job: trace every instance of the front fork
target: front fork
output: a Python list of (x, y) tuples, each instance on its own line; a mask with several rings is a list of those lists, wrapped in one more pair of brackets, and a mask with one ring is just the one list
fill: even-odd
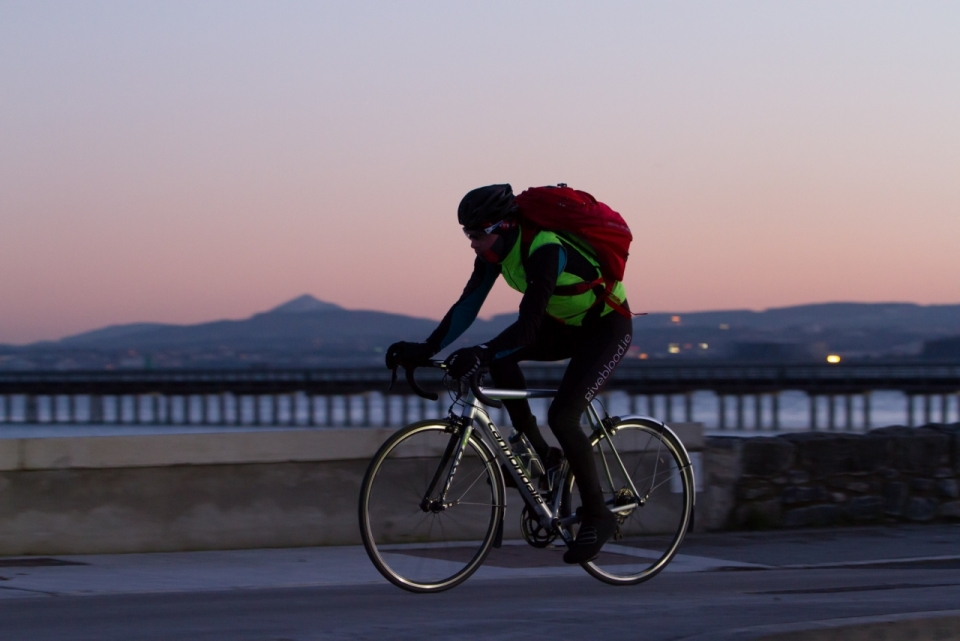
[[(456, 420), (460, 428), (459, 432), (459, 438), (455, 438), (458, 432), (454, 432), (449, 440), (433, 478), (430, 483), (420, 504), (420, 509), (424, 512), (439, 512), (451, 506), (445, 499), (452, 485), (455, 474), (473, 430), (472, 421), (461, 417), (451, 417), (451, 420)], [(442, 489), (437, 498), (431, 499), (451, 458), (452, 462), (444, 480)]]

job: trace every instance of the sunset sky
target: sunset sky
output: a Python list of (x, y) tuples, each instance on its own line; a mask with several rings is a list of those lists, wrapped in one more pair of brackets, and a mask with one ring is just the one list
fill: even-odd
[[(460, 294), (474, 257), (456, 222), (456, 206), (466, 190), (489, 183), (510, 182), (517, 189), (562, 181), (590, 192), (623, 214), (636, 234), (625, 283), (634, 310), (667, 311), (769, 307), (828, 301), (960, 302), (960, 2), (532, 2), (0, 2), (0, 344), (52, 339), (110, 324), (144, 321), (187, 323), (248, 316), (304, 293), (351, 308), (375, 309), (438, 318)], [(519, 297), (499, 282), (483, 315), (515, 310)]]

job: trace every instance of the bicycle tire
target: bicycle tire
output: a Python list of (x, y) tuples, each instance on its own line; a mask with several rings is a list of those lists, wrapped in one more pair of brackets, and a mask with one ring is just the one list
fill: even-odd
[[(695, 498), (694, 477), (688, 453), (674, 433), (663, 424), (653, 419), (629, 417), (615, 423), (607, 429), (624, 464), (622, 468), (596, 431), (591, 438), (602, 488), (609, 507), (636, 503), (632, 487), (644, 498), (643, 504), (623, 515), (620, 530), (623, 540), (607, 542), (597, 559), (581, 565), (589, 574), (604, 582), (615, 585), (632, 585), (651, 579), (666, 567), (675, 555), (692, 521)], [(573, 514), (579, 498), (572, 472), (564, 480), (564, 504), (560, 507), (563, 515)], [(633, 481), (632, 486), (623, 476), (624, 467)]]
[(411, 424), (390, 437), (372, 458), (362, 484), (359, 505), (360, 530), (366, 552), (379, 572), (394, 585), (413, 592), (439, 592), (459, 585), (478, 569), (489, 553), (503, 518), (505, 502), (505, 490), (501, 471), (491, 450), (476, 432), (472, 433), (456, 470), (447, 498), (451, 505), (436, 512), (422, 508), (421, 503), (432, 479), (439, 478), (441, 488), (450, 468), (452, 457), (438, 470), (444, 452), (458, 436), (458, 431), (451, 422), (431, 420)]

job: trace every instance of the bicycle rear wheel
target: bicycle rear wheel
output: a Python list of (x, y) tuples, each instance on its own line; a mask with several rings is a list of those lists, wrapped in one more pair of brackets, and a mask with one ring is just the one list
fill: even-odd
[[(588, 573), (604, 582), (621, 585), (634, 584), (650, 579), (662, 570), (674, 556), (691, 522), (694, 503), (694, 477), (687, 452), (673, 434), (656, 420), (630, 418), (607, 428), (616, 452), (596, 432), (591, 439), (600, 480), (608, 507), (619, 513), (621, 540), (607, 542), (596, 560), (582, 565)], [(564, 485), (566, 501), (562, 511), (571, 515), (580, 501), (573, 474), (568, 474)]]
[[(401, 588), (416, 592), (442, 591), (456, 586), (470, 576), (482, 563), (493, 545), (503, 514), (505, 499), (501, 472), (490, 449), (474, 432), (464, 444), (458, 464), (456, 452), (462, 440), (462, 430), (444, 421), (425, 421), (405, 427), (388, 439), (372, 459), (362, 485), (359, 506), (360, 529), (365, 549), (374, 564), (384, 577)], [(444, 501), (438, 500), (455, 462), (456, 468)]]

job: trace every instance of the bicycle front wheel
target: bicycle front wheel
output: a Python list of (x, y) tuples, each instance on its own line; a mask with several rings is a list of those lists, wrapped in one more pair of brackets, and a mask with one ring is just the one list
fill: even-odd
[[(401, 588), (416, 592), (442, 591), (456, 586), (470, 576), (482, 563), (491, 549), (503, 514), (505, 500), (502, 476), (491, 451), (475, 432), (464, 442), (462, 429), (443, 421), (423, 421), (404, 428), (388, 439), (371, 461), (361, 488), (359, 514), (362, 539), (369, 557), (384, 577)], [(457, 451), (463, 449), (458, 461)]]
[[(607, 583), (623, 585), (639, 583), (651, 578), (661, 571), (675, 555), (691, 521), (694, 503), (694, 478), (688, 454), (678, 439), (659, 422), (648, 419), (626, 419), (608, 428), (610, 442), (596, 431), (591, 440), (594, 449), (596, 465), (608, 507), (619, 515), (621, 540), (607, 542), (596, 560), (582, 565), (589, 574)], [(575, 480), (571, 473), (565, 480), (565, 513), (572, 514), (579, 501)]]

